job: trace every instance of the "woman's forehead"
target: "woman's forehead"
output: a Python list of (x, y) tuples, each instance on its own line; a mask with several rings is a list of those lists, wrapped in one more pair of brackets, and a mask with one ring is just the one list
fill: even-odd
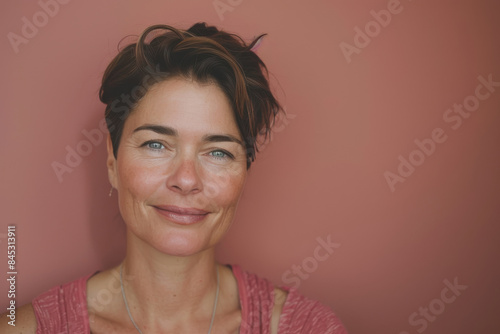
[(215, 83), (201, 83), (183, 78), (172, 78), (156, 85), (145, 95), (127, 122), (132, 126), (140, 126), (144, 124), (155, 124), (168, 126), (174, 128), (179, 132), (230, 132), (234, 135), (239, 135), (231, 104), (222, 90)]

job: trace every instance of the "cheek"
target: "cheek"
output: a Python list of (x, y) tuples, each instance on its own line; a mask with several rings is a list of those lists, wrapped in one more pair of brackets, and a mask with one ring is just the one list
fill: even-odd
[(149, 195), (158, 187), (158, 183), (162, 181), (158, 173), (157, 168), (153, 168), (143, 163), (129, 159), (125, 159), (122, 161), (128, 161), (125, 163), (118, 163), (118, 168), (119, 182), (122, 190), (133, 197), (139, 197)]
[(228, 207), (236, 205), (238, 201), (243, 188), (245, 178), (245, 174), (242, 172), (238, 173), (225, 171), (227, 172), (209, 174), (204, 183), (204, 190), (205, 196), (216, 203), (220, 207)]

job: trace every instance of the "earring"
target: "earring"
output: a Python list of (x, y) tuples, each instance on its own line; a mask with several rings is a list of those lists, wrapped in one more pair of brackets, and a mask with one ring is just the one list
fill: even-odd
[(112, 196), (113, 188), (112, 186), (109, 193), (109, 197), (111, 197)]

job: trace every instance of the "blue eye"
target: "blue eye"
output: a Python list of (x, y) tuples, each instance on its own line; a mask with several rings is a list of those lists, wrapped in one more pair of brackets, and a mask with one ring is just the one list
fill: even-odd
[(217, 159), (221, 160), (229, 158), (233, 158), (233, 156), (229, 153), (225, 151), (221, 150), (210, 151), (210, 155)]
[(165, 148), (164, 145), (159, 142), (155, 141), (147, 141), (141, 146), (145, 146), (150, 149), (155, 150), (160, 150), (164, 148)]

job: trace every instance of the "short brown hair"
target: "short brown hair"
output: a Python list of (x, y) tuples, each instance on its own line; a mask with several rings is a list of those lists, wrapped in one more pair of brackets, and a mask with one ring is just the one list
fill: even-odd
[[(99, 94), (100, 100), (106, 105), (105, 116), (113, 147), (113, 153), (116, 159), (124, 124), (128, 116), (148, 90), (154, 84), (176, 76), (191, 78), (201, 83), (214, 82), (221, 88), (231, 102), (237, 125), (246, 147), (247, 157), (247, 170), (255, 159), (255, 155), (258, 150), (257, 139), (263, 137), (265, 141), (271, 133), (271, 128), (279, 112), (285, 112), (269, 88), (267, 67), (252, 49), (266, 33), (258, 36), (248, 45), (237, 35), (225, 32), (205, 23), (196, 23), (186, 31), (166, 25), (153, 25), (144, 30), (137, 42), (124, 47), (111, 62), (104, 73)], [(167, 30), (147, 43), (146, 39), (154, 30)]]

